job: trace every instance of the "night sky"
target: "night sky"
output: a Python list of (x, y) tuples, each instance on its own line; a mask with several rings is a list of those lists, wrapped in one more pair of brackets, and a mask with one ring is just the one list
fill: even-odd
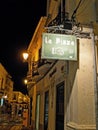
[(46, 16), (46, 0), (3, 0), (1, 1), (0, 2), (0, 61), (7, 71), (12, 77), (12, 79), (14, 82), (14, 90), (20, 91), (24, 93), (25, 95), (27, 92), (25, 84), (24, 86), (23, 80), (25, 77), (27, 73), (27, 63), (24, 63), (22, 60), (22, 51), (26, 49), (27, 49), (33, 35), (35, 29), (41, 17), (42, 16)]

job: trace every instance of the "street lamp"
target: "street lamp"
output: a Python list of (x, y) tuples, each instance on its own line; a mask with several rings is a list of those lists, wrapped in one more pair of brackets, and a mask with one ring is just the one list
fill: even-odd
[(28, 81), (26, 78), (24, 81), (25, 85), (27, 85)]
[(26, 61), (28, 59), (29, 55), (27, 52), (25, 52), (21, 55), (23, 55), (23, 59)]

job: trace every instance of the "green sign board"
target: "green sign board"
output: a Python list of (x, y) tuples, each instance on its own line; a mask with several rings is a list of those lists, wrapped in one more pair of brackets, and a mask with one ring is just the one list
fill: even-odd
[(47, 33), (43, 33), (42, 38), (42, 53), (41, 58), (44, 59), (54, 59), (69, 60), (77, 60), (77, 41), (76, 36), (70, 35), (61, 34)]

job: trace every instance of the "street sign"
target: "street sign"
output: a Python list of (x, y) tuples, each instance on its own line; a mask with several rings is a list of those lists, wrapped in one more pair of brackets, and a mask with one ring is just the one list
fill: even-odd
[(77, 41), (76, 36), (72, 35), (59, 34), (49, 33), (43, 33), (42, 38), (42, 53), (41, 58), (44, 59), (56, 59), (60, 60), (58, 59), (65, 60), (77, 60)]

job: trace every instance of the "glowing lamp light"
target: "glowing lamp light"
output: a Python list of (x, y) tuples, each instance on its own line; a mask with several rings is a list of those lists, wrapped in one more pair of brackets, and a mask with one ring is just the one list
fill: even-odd
[(6, 99), (7, 97), (7, 95), (5, 95), (2, 97)]
[(25, 78), (24, 83), (27, 84), (28, 82), (27, 78), (26, 80)]
[(29, 54), (25, 52), (24, 54), (23, 52), (23, 56), (24, 60), (27, 60), (29, 55)]

